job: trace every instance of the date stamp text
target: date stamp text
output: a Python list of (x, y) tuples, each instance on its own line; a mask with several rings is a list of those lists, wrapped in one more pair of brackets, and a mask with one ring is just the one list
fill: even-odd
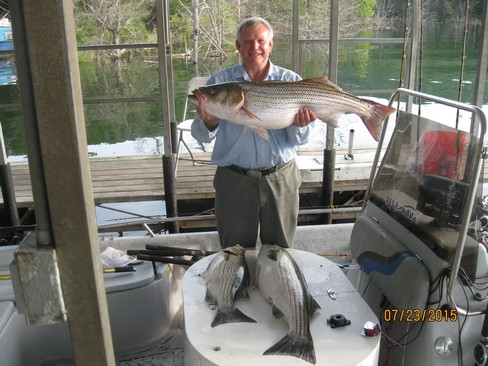
[(453, 322), (457, 321), (457, 313), (456, 309), (385, 309), (382, 314), (383, 321), (388, 322), (403, 322), (401, 321), (410, 322), (436, 322), (449, 321)]

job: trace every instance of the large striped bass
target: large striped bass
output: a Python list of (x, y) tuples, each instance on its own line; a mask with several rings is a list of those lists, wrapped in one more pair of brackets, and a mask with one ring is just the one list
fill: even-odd
[(267, 129), (278, 129), (287, 127), (294, 122), (294, 118), (299, 109), (306, 108), (314, 111), (318, 118), (332, 126), (337, 128), (339, 117), (344, 113), (353, 113), (359, 115), (374, 139), (378, 141), (382, 127), (382, 121), (396, 110), (392, 107), (387, 106), (368, 100), (359, 98), (342, 91), (339, 87), (323, 77), (292, 82), (274, 81), (252, 82), (233, 82), (204, 86), (193, 91), (193, 96), (188, 97), (197, 106), (202, 99), (206, 101), (205, 111), (219, 118), (249, 127), (264, 138), (268, 140)]
[(264, 244), (259, 252), (256, 267), (256, 280), (262, 294), (272, 305), (272, 314), (276, 319), (284, 318), (288, 324), (289, 330), (284, 338), (264, 352), (264, 355), (287, 355), (294, 356), (315, 364), (316, 358), (310, 327), (310, 320), (314, 314), (320, 307), (310, 294), (304, 277), (295, 261), (285, 249), (276, 245)]
[(241, 312), (235, 305), (235, 300), (242, 299), (250, 299), (247, 289), (250, 283), (250, 278), (248, 266), (245, 257), (245, 250), (241, 245), (236, 245), (225, 249), (215, 255), (201, 276), (206, 282), (207, 289), (205, 297), (205, 300), (213, 310), (217, 307), (217, 312), (211, 325), (213, 327), (222, 324), (237, 322), (257, 322)]

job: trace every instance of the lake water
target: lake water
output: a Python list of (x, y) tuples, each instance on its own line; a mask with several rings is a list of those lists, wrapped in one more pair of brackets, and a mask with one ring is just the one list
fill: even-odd
[[(85, 116), (89, 151), (92, 156), (133, 155), (162, 154), (161, 140), (162, 131), (161, 106), (158, 101), (138, 102), (96, 103), (103, 99), (137, 97), (159, 97), (157, 64), (148, 60), (136, 60), (118, 65), (109, 64), (80, 63), (83, 98), (91, 103), (85, 104)], [(348, 43), (340, 47), (338, 84), (346, 91), (369, 90), (393, 90), (399, 86), (401, 65), (402, 44)], [(457, 99), (458, 95), (462, 45), (462, 28), (451, 26), (428, 27), (424, 32), (423, 66), (423, 91), (451, 99)], [(0, 104), (8, 107), (0, 108), (0, 117), (9, 161), (24, 160), (27, 152), (22, 121), (19, 108), (11, 105), (20, 103), (17, 85), (5, 85), (0, 87)], [(469, 102), (473, 99), (473, 91), (478, 54), (475, 46), (479, 43), (480, 27), (470, 29), (467, 46), (462, 101)], [(327, 74), (327, 57), (324, 45), (304, 45), (301, 57), (303, 77), (313, 77)], [(176, 58), (173, 62), (174, 76), (175, 107), (177, 120), (181, 120), (186, 82), (197, 73), (193, 64)], [(274, 63), (291, 68), (291, 52), (289, 41), (277, 39), (271, 59)], [(237, 59), (230, 59), (224, 62), (219, 59), (212, 59), (198, 65), (199, 75), (209, 75), (217, 70), (235, 63)], [(347, 143), (348, 132), (358, 121), (348, 116), (336, 134), (336, 144)], [(321, 133), (311, 141), (312, 146), (322, 146), (326, 136)], [(402, 37), (401, 33), (387, 32), (373, 37)], [(371, 96), (387, 99), (389, 94)]]

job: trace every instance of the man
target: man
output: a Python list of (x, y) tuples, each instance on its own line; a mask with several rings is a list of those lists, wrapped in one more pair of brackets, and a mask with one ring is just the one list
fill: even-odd
[[(218, 166), (214, 179), (215, 195), (215, 211), (220, 241), (223, 248), (239, 244), (245, 247), (255, 247), (258, 233), (262, 243), (277, 244), (283, 247), (292, 247), (296, 229), (299, 205), (299, 188), (301, 181), (300, 173), (294, 159), (296, 155), (296, 147), (307, 143), (309, 135), (309, 124), (318, 117), (308, 109), (299, 110), (292, 126), (277, 130), (268, 130), (269, 142), (247, 127), (227, 121), (221, 121), (216, 117), (205, 112), (205, 101), (201, 100), (197, 109), (198, 114), (192, 124), (192, 135), (197, 141), (208, 142), (216, 138), (211, 161)], [(258, 17), (252, 17), (244, 20), (238, 27), (236, 43), (236, 48), (240, 54), (243, 63), (218, 72), (209, 78), (207, 85), (233, 81), (257, 81), (272, 80), (297, 81), (301, 79), (299, 75), (289, 70), (273, 65), (269, 59), (273, 46), (273, 29), (267, 21)]]

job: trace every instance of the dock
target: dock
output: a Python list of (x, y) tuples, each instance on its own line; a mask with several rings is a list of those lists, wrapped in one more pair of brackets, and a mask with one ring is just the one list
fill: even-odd
[[(162, 161), (161, 156), (126, 156), (105, 158), (91, 157), (90, 161), (92, 184), (95, 204), (119, 202), (130, 202), (164, 200), (164, 190)], [(198, 162), (191, 161), (190, 156), (182, 153), (178, 163), (176, 179), (176, 192), (178, 201), (186, 201), (210, 199), (214, 198), (213, 178), (216, 167), (210, 163), (210, 153), (194, 153), (194, 157)], [(365, 189), (368, 181), (374, 156), (374, 149), (366, 149), (355, 152), (354, 159), (344, 159), (345, 151), (338, 150), (336, 160), (336, 179), (334, 187), (334, 191), (352, 191)], [(319, 194), (322, 186), (323, 151), (319, 150), (300, 150), (297, 160), (302, 176), (301, 194)], [(19, 208), (34, 208), (29, 169), (27, 162), (10, 163), (17, 204)], [(0, 205), (4, 205), (1, 199)]]
[[(153, 201), (163, 201), (165, 198), (162, 157), (158, 155), (145, 156), (90, 157), (92, 185), (95, 204)], [(178, 215), (187, 217), (180, 225), (181, 230), (195, 230), (215, 227), (215, 221), (212, 216), (214, 194), (213, 179), (216, 167), (210, 163), (210, 153), (192, 152), (196, 162), (192, 161), (189, 154), (181, 154), (178, 162), (175, 186), (178, 205)], [(375, 153), (375, 149), (371, 148), (356, 149), (352, 158), (347, 155), (347, 149), (337, 148), (336, 153), (334, 198), (339, 209), (334, 208), (333, 217), (334, 222), (348, 222), (356, 218), (361, 213), (360, 208), (356, 207), (368, 185)], [(323, 149), (299, 149), (297, 159), (302, 179), (300, 190), (300, 207), (299, 224), (312, 224), (324, 219), (313, 210), (322, 207), (320, 199), (322, 191), (323, 165)], [(28, 162), (16, 162), (10, 164), (15, 192), (17, 207), (25, 212), (33, 211), (34, 206)], [(141, 224), (124, 224), (124, 231), (140, 230)], [(116, 227), (109, 225), (103, 228), (99, 227), (99, 232), (109, 232), (118, 231)], [(488, 178), (488, 167), (482, 173), (483, 179)], [(155, 230), (159, 230), (162, 226), (158, 223), (153, 225)], [(0, 194), (0, 207), (3, 207), (3, 199)], [(162, 212), (161, 217), (166, 213)]]

